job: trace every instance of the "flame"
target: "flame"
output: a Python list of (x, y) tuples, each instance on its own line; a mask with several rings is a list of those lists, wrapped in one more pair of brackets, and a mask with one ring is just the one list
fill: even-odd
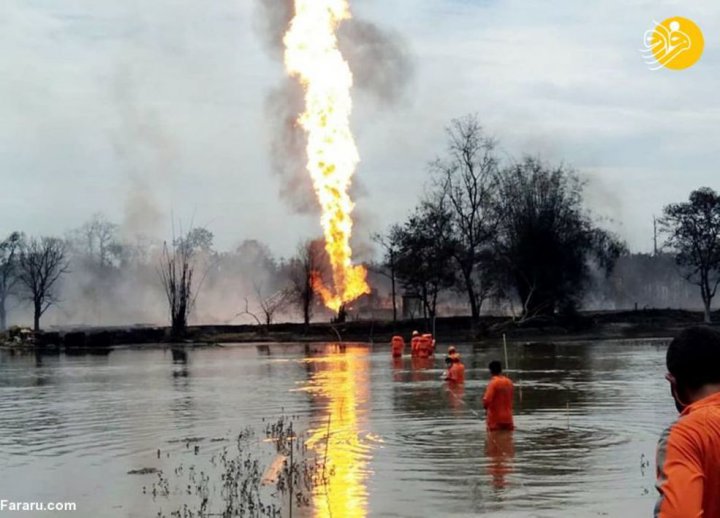
[(313, 285), (328, 308), (337, 311), (344, 305), (371, 291), (366, 281), (367, 271), (362, 265), (353, 265), (350, 243), (353, 222), (351, 216), (354, 205), (348, 192), (353, 174), (360, 159), (349, 124), (352, 107), (350, 92), (353, 82), (352, 73), (337, 46), (336, 29), (341, 22), (351, 17), (348, 0), (294, 0), (295, 15), (284, 38), (286, 69), (291, 76), (297, 77), (305, 90), (305, 111), (297, 120), (307, 134), (307, 165), (321, 209), (321, 222), (325, 239), (325, 246), (332, 268), (333, 288), (326, 286), (318, 276), (314, 276)]

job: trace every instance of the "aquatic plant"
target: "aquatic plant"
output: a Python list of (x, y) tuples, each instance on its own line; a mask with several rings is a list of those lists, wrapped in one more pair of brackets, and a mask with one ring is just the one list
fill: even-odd
[[(256, 432), (251, 428), (243, 429), (235, 438), (234, 448), (227, 446), (211, 457), (209, 467), (201, 469), (194, 465), (186, 466), (181, 463), (169, 474), (159, 471), (149, 491), (153, 499), (170, 499), (176, 508), (165, 514), (162, 510), (157, 513), (157, 518), (203, 518), (211, 516), (261, 518), (280, 518), (282, 513), (292, 517), (293, 509), (309, 506), (314, 489), (327, 482), (327, 475), (324, 465), (325, 460), (308, 454), (306, 443), (307, 434), (296, 434), (295, 429), (296, 418), (283, 416), (276, 420), (265, 423), (262, 439), (258, 439)], [(199, 439), (172, 442), (184, 442), (188, 451), (191, 447), (195, 456), (200, 453)], [(262, 467), (269, 456), (275, 458), (264, 471)]]

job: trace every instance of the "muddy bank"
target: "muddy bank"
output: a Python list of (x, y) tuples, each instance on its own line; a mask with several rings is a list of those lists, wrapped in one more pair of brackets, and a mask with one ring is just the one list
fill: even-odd
[[(703, 317), (701, 312), (677, 310), (620, 311), (587, 312), (569, 317), (538, 318), (521, 324), (503, 316), (485, 316), (474, 323), (470, 317), (449, 317), (436, 319), (434, 328), (435, 334), (441, 343), (458, 342), (496, 341), (506, 335), (508, 341), (525, 342), (548, 342), (601, 339), (652, 338), (672, 337), (686, 326), (702, 323)], [(350, 322), (342, 324), (312, 324), (307, 327), (301, 324), (278, 324), (267, 327), (251, 326), (196, 326), (189, 329), (189, 337), (198, 341), (222, 343), (235, 343), (265, 341), (280, 342), (306, 342), (343, 340), (379, 343), (389, 343), (392, 336), (398, 334), (408, 339), (413, 331), (433, 332), (433, 323), (416, 320), (394, 322), (388, 321), (374, 321)]]
[(127, 345), (155, 345), (167, 343), (168, 329), (161, 327), (141, 327), (88, 328), (53, 331), (41, 331), (36, 333), (23, 329), (22, 338), (11, 330), (7, 333), (1, 346), (14, 352), (30, 349), (38, 350), (47, 354), (63, 351), (67, 354), (107, 354), (114, 346)]
[[(72, 329), (38, 333), (33, 336), (32, 343), (5, 345), (14, 349), (31, 347), (49, 352), (62, 350), (69, 354), (103, 354), (118, 346), (165, 346), (179, 343), (183, 345), (264, 342), (301, 342), (348, 341), (388, 343), (395, 333), (409, 338), (413, 330), (433, 332), (432, 322), (415, 321), (359, 321), (340, 324), (314, 323), (309, 326), (293, 323), (274, 324), (270, 326), (244, 325), (215, 325), (191, 326), (183, 340), (172, 339), (168, 327), (125, 327)], [(671, 337), (687, 326), (702, 323), (702, 313), (680, 310), (639, 310), (635, 311), (586, 312), (570, 317), (557, 317), (538, 319), (521, 323), (499, 316), (486, 316), (475, 322), (468, 317), (437, 318), (434, 331), (440, 343), (461, 342), (494, 342), (506, 335), (509, 342), (551, 342), (604, 339), (651, 338)]]

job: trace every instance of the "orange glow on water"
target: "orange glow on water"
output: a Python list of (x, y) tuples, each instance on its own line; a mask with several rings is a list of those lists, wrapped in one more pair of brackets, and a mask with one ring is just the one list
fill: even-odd
[(306, 445), (321, 459), (326, 458), (325, 483), (319, 485), (313, 496), (314, 517), (319, 518), (364, 518), (367, 514), (367, 489), (368, 463), (371, 457), (372, 441), (378, 441), (365, 431), (366, 406), (369, 394), (369, 366), (368, 351), (363, 348), (348, 348), (345, 354), (328, 356), (313, 362), (317, 369), (312, 376), (308, 392), (327, 402), (325, 408), (325, 417), (311, 433)]

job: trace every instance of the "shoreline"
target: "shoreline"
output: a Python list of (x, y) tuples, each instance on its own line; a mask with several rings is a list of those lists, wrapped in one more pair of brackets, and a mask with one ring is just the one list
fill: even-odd
[[(13, 351), (24, 350), (37, 350), (51, 352), (63, 351), (69, 354), (102, 354), (118, 347), (139, 348), (154, 347), (173, 348), (218, 346), (224, 344), (245, 344), (355, 342), (389, 345), (392, 336), (398, 334), (408, 340), (413, 330), (430, 333), (431, 325), (421, 320), (407, 320), (394, 323), (390, 321), (356, 321), (339, 324), (312, 323), (308, 326), (294, 323), (281, 323), (268, 326), (248, 325), (206, 325), (190, 326), (183, 340), (171, 339), (169, 327), (133, 326), (93, 327), (77, 327), (41, 332), (34, 337), (34, 343), (0, 343), (0, 348)], [(507, 317), (484, 316), (474, 323), (470, 317), (446, 317), (435, 319), (435, 335), (442, 346), (457, 343), (495, 344), (506, 336), (507, 342), (515, 344), (558, 343), (629, 339), (669, 339), (687, 326), (702, 324), (702, 313), (683, 310), (650, 310), (585, 312), (569, 317), (551, 317), (516, 323)]]

